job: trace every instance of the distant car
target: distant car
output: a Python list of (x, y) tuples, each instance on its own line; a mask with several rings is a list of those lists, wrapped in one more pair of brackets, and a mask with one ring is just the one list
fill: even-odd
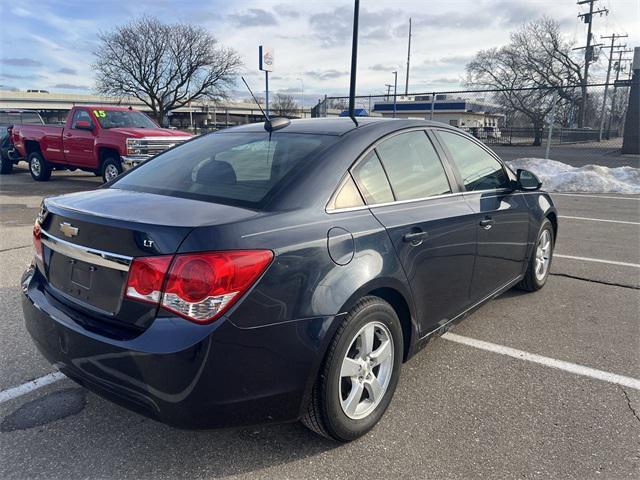
[(167, 149), (190, 139), (192, 135), (159, 127), (154, 121), (142, 112), (123, 107), (99, 106), (76, 106), (71, 109), (64, 126), (50, 125), (15, 125), (12, 130), (11, 141), (20, 156), (28, 161), (31, 174), (34, 180), (45, 181), (49, 179), (53, 169), (79, 169), (101, 175), (105, 182), (113, 180), (125, 169), (136, 165)]
[(515, 286), (534, 292), (547, 282), (557, 229), (557, 210), (534, 174), (523, 170), (514, 173), (487, 147), (458, 129), (437, 122), (360, 118), (357, 126), (348, 117), (247, 125), (204, 135), (153, 158), (100, 189), (45, 199), (34, 228), (35, 259), (22, 278), (22, 304), (27, 328), (39, 350), (68, 377), (103, 396), (136, 411), (169, 424), (193, 429), (301, 420), (311, 430), (339, 441), (351, 441), (373, 428), (389, 406), (400, 376), (402, 363), (422, 349), (428, 341), (487, 301)]
[(10, 140), (10, 128), (17, 124), (44, 125), (44, 122), (38, 112), (26, 110), (6, 110), (0, 110), (0, 173), (3, 174), (11, 173), (14, 164), (19, 161), (19, 154), (15, 152)]

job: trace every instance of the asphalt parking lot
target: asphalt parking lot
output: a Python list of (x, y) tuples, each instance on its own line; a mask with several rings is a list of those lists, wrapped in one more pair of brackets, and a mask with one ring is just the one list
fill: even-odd
[(20, 274), (31, 258), (31, 226), (43, 196), (97, 187), (99, 180), (91, 175), (56, 171), (48, 183), (34, 183), (24, 167), (0, 181), (0, 479), (43, 478), (293, 478), (552, 478), (601, 479), (638, 478), (640, 471), (640, 195), (553, 195), (562, 218), (549, 285), (533, 295), (513, 290), (493, 300), (405, 364), (394, 401), (380, 424), (362, 439), (342, 446), (319, 438), (298, 424), (193, 432), (173, 429), (118, 407), (64, 379), (29, 392), (30, 381), (51, 374), (52, 368), (37, 352), (23, 327), (18, 284)]

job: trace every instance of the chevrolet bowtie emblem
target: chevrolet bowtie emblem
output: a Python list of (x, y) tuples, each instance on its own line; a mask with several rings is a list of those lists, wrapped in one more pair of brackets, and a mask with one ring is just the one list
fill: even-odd
[(60, 232), (64, 234), (67, 237), (73, 237), (78, 235), (78, 229), (67, 222), (64, 222), (60, 223), (59, 228)]

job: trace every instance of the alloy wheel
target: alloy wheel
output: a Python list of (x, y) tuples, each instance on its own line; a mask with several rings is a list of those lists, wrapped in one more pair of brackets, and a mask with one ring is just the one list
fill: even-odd
[(105, 179), (106, 181), (110, 181), (116, 178), (119, 174), (118, 170), (116, 166), (112, 164), (108, 164), (105, 169)]
[(33, 174), (35, 177), (39, 177), (41, 173), (42, 168), (40, 160), (34, 156), (31, 160), (30, 165), (31, 170)]
[(350, 418), (356, 420), (364, 418), (371, 414), (380, 403), (388, 387), (392, 375), (394, 359), (394, 349), (393, 338), (387, 326), (380, 322), (374, 321), (363, 326), (353, 338), (342, 363), (339, 382), (339, 399), (343, 412)]
[(541, 282), (546, 277), (550, 264), (552, 247), (551, 244), (551, 235), (549, 230), (545, 229), (540, 236), (537, 243), (536, 248), (535, 271), (536, 279)]

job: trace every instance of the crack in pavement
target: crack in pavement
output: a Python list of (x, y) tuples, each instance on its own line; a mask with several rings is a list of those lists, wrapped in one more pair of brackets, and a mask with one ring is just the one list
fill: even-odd
[(629, 409), (635, 417), (638, 422), (640, 422), (640, 417), (639, 415), (633, 407), (631, 403), (631, 401), (625, 389), (624, 388), (619, 386), (620, 390), (622, 391), (624, 395)]
[(0, 253), (2, 253), (18, 249), (26, 248), (32, 246), (30, 245), (24, 245), (22, 246), (12, 247), (4, 249), (0, 249)]
[(592, 283), (595, 283), (612, 286), (637, 290), (640, 290), (640, 286), (637, 286), (602, 280), (591, 279), (574, 275), (562, 273), (553, 273), (553, 272), (548, 275), (567, 278), (584, 281)]

